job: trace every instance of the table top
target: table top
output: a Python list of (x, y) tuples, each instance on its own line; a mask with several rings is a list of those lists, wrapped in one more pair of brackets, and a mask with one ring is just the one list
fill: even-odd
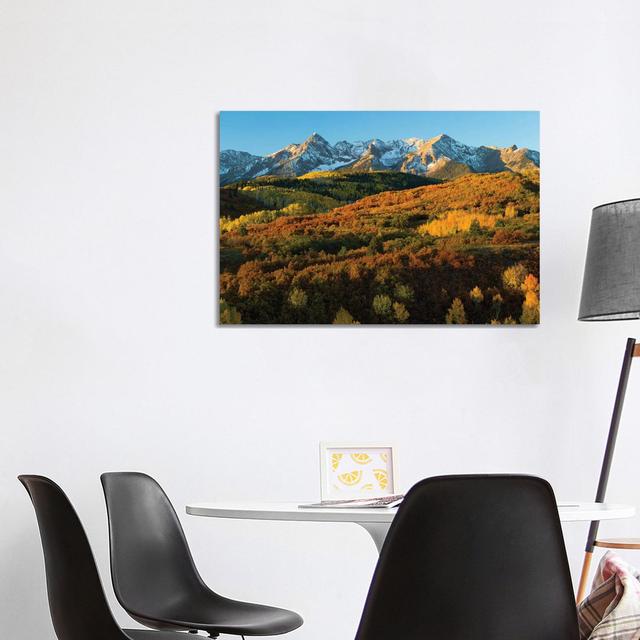
[[(233, 503), (195, 503), (187, 505), (186, 512), (191, 515), (208, 517), (255, 520), (330, 522), (377, 523), (391, 523), (398, 508), (371, 508), (351, 509), (339, 508), (303, 509), (298, 507), (298, 503)], [(558, 502), (560, 521), (565, 522), (617, 519), (634, 517), (636, 510), (632, 505), (606, 503)]]

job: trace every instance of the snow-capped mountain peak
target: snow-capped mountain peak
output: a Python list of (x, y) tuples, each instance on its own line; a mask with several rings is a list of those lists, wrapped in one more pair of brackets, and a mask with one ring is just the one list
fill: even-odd
[(323, 144), (329, 144), (321, 135), (316, 132), (313, 132), (307, 139), (305, 142)]
[(446, 179), (472, 172), (523, 171), (539, 166), (539, 152), (514, 146), (501, 149), (487, 146), (474, 147), (460, 142), (443, 133), (428, 139), (414, 137), (388, 141), (375, 138), (364, 141), (351, 142), (343, 140), (333, 145), (315, 131), (301, 143), (294, 143), (266, 156), (256, 156), (242, 151), (226, 150), (220, 152), (220, 185), (267, 175), (282, 176), (298, 176), (309, 172), (327, 170), (358, 171), (393, 170)]

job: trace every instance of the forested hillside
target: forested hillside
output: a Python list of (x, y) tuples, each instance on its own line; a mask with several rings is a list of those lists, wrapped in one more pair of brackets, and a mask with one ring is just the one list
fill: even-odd
[(221, 323), (419, 323), (491, 323), (495, 324), (536, 323), (539, 318), (539, 181), (537, 169), (522, 174), (506, 171), (495, 173), (469, 173), (440, 184), (422, 176), (395, 172), (340, 173), (332, 172), (311, 173), (299, 178), (265, 178), (237, 183), (221, 189), (220, 252)]
[[(400, 172), (382, 171), (373, 173), (365, 172), (315, 172), (296, 178), (265, 177), (247, 181), (240, 181), (220, 189), (220, 218), (225, 221), (234, 220), (243, 215), (263, 210), (274, 211), (283, 210), (292, 205), (297, 205), (297, 212), (312, 212), (327, 211), (341, 204), (349, 203), (369, 195), (392, 190), (400, 190), (437, 183), (437, 180)], [(292, 211), (283, 211), (283, 215)]]

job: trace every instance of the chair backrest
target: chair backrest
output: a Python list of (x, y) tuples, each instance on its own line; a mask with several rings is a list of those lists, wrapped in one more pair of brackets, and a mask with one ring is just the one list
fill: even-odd
[(528, 476), (480, 476), (435, 477), (421, 481), (411, 489), (400, 507), (384, 544), (365, 605), (356, 640), (507, 640), (578, 640), (578, 626), (571, 580), (555, 498), (550, 485), (542, 479)]
[(42, 476), (22, 475), (18, 478), (29, 494), (36, 513), (44, 554), (49, 605), (55, 631), (59, 640), (128, 640), (114, 619), (108, 606), (89, 543), (79, 518), (64, 492), (51, 480)]
[(165, 617), (167, 609), (167, 603), (201, 593), (207, 588), (200, 577), (194, 563), (182, 528), (171, 502), (158, 483), (148, 475), (136, 472), (116, 472), (102, 474), (101, 478), (108, 512), (112, 579), (116, 596), (122, 606), (135, 617)]

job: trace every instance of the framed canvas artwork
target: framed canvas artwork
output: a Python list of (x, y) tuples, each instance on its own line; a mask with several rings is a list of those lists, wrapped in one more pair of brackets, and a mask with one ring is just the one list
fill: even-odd
[(396, 494), (398, 485), (393, 448), (390, 444), (357, 444), (320, 442), (320, 451), (321, 500), (332, 500), (379, 497)]
[(456, 112), (318, 112), (228, 111), (220, 113), (219, 196), (219, 320), (221, 324), (277, 325), (458, 324), (512, 325), (540, 323), (539, 249), (540, 196), (539, 113), (534, 111)]

